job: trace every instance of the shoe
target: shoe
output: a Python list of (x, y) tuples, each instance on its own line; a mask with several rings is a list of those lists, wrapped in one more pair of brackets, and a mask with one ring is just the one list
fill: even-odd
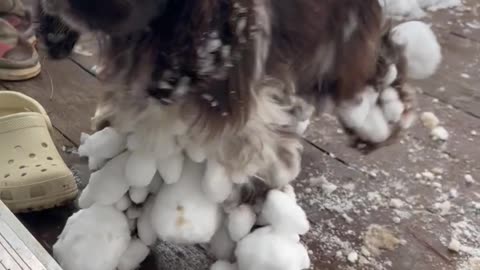
[(73, 200), (78, 192), (77, 185), (71, 172), (64, 162), (56, 148), (50, 134), (52, 126), (44, 108), (36, 101), (29, 97), (18, 92), (6, 91), (0, 91), (0, 198), (14, 213), (42, 210), (65, 204)]
[(26, 40), (19, 36), (18, 31), (6, 21), (0, 18), (0, 80), (13, 81), (24, 80), (32, 78), (38, 75), (42, 69), (39, 61), (39, 57), (33, 45), (26, 41)]

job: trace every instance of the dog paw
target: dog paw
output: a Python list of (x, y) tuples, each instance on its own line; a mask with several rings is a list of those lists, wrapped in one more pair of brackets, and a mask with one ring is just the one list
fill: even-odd
[[(338, 106), (336, 111), (339, 120), (355, 143), (359, 143), (370, 146), (377, 146), (386, 143), (397, 136), (399, 132), (410, 127), (413, 123), (415, 119), (414, 107), (415, 99), (415, 92), (407, 85), (398, 86), (394, 87), (389, 85), (388, 86), (378, 87), (368, 86), (353, 100), (344, 101)], [(389, 84), (395, 81), (387, 78), (395, 75), (395, 69), (391, 69), (385, 81)]]

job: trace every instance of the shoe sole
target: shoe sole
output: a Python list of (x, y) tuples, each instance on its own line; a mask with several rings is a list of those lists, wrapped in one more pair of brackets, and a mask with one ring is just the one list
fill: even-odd
[(51, 195), (47, 198), (40, 198), (33, 200), (25, 201), (9, 202), (3, 201), (9, 208), (13, 213), (23, 213), (34, 212), (49, 209), (66, 205), (71, 202), (76, 198), (78, 194), (78, 188), (72, 188), (74, 189), (68, 190), (64, 193), (56, 195)]
[(41, 71), (41, 65), (42, 64), (38, 63), (34, 66), (29, 68), (21, 69), (0, 69), (0, 80), (9, 81), (20, 81), (30, 79), (35, 77), (39, 75)]

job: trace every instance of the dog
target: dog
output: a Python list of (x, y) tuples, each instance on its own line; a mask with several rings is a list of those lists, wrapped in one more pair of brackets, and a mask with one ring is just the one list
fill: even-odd
[(99, 103), (93, 121), (96, 129), (112, 126), (125, 133), (135, 130), (142, 133), (146, 150), (167, 134), (176, 138), (175, 143), (185, 146), (193, 160), (201, 160), (206, 156), (213, 156), (224, 166), (235, 183), (247, 183), (252, 176), (259, 177), (272, 187), (282, 187), (297, 177), (300, 171), (302, 145), (300, 136), (314, 111), (319, 112), (332, 105), (339, 121), (354, 140), (375, 147), (387, 143), (412, 123), (415, 102), (414, 91), (406, 84), (407, 62), (402, 46), (393, 41), (391, 27), (382, 14), (378, 0), (174, 0), (42, 0), (42, 9), (46, 15), (56, 18), (68, 27), (70, 33), (92, 32), (97, 35), (100, 46), (102, 71), (97, 75), (112, 87)]

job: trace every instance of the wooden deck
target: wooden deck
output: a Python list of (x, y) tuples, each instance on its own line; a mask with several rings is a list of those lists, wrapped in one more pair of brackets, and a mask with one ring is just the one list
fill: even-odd
[[(442, 144), (433, 141), (424, 127), (419, 122), (399, 143), (364, 156), (348, 147), (345, 139), (333, 117), (326, 115), (316, 119), (306, 135), (302, 173), (295, 185), (302, 205), (309, 215), (313, 230), (303, 239), (308, 246), (313, 264), (312, 269), (324, 270), (365, 269), (418, 270), (480, 270), (480, 21), (480, 1), (467, 0), (467, 8), (441, 11), (433, 14), (429, 19), (443, 46), (444, 61), (438, 74), (429, 80), (416, 83), (421, 111), (433, 111), (450, 134), (450, 139)], [(80, 132), (89, 131), (90, 121), (98, 95), (105, 87), (89, 72), (95, 63), (94, 56), (76, 55), (60, 62), (42, 59), (43, 71), (39, 77), (29, 81), (14, 83), (0, 82), (1, 87), (26, 93), (41, 102), (50, 114), (55, 128), (54, 139), (65, 160), (78, 177), (79, 185), (84, 187), (89, 176), (85, 161), (68, 152), (79, 145)], [(203, 247), (181, 247), (159, 244), (141, 269), (192, 270), (207, 269), (212, 258)], [(33, 214), (19, 215), (22, 221), (49, 252), (67, 218), (76, 209), (68, 207)], [(450, 252), (447, 248), (452, 236), (464, 245), (460, 253)], [(93, 43), (86, 40), (84, 48), (93, 52)], [(467, 174), (477, 180), (470, 184), (464, 179)], [(354, 258), (354, 251), (358, 256), (356, 263), (348, 260)]]

